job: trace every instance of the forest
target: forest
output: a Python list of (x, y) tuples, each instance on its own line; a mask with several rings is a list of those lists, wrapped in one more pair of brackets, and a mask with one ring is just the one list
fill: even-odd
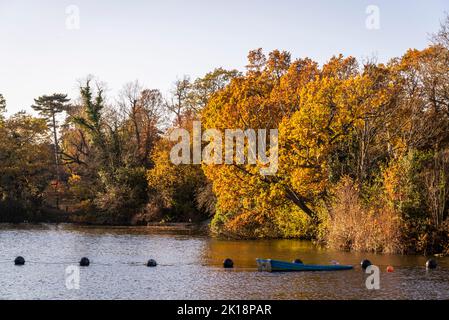
[[(393, 253), (449, 254), (449, 16), (424, 50), (410, 49), (401, 56), (382, 64), (371, 58), (361, 62), (351, 56), (335, 55), (322, 65), (309, 58), (292, 59), (290, 52), (275, 50), (266, 54), (260, 49), (250, 51), (245, 71), (216, 69), (197, 79), (186, 76), (174, 82), (170, 95), (165, 97), (158, 89), (145, 88), (137, 81), (126, 83), (116, 97), (108, 96), (106, 84), (90, 76), (79, 83), (79, 97), (69, 97), (64, 93), (45, 93), (31, 102), (35, 115), (24, 112), (6, 116), (8, 104), (0, 90), (0, 222), (65, 222), (112, 225), (140, 225), (169, 222), (208, 222), (211, 235), (238, 239), (283, 238), (310, 239), (329, 247), (346, 250)], [(169, 153), (175, 142), (167, 138), (174, 128), (192, 129), (193, 121), (201, 121), (203, 129), (258, 128), (279, 130), (279, 167), (275, 175), (265, 176), (259, 174), (262, 164), (172, 164)]]

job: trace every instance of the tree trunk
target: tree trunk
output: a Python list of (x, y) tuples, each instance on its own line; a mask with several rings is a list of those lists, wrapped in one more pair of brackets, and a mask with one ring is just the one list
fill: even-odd
[(287, 193), (287, 198), (289, 199), (296, 205), (307, 215), (311, 218), (315, 225), (317, 225), (319, 221), (317, 216), (315, 212), (307, 206), (306, 202), (297, 195), (294, 191), (289, 188), (288, 187), (286, 191)]
[(56, 208), (59, 209), (59, 186), (60, 180), (59, 159), (59, 152), (57, 135), (56, 128), (56, 124), (55, 113), (53, 113), (52, 116), (53, 133), (54, 137), (54, 154), (55, 158), (56, 178), (57, 182), (56, 187)]

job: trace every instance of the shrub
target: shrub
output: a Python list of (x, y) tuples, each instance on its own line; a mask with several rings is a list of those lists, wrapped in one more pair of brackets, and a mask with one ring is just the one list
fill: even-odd
[(343, 177), (334, 189), (334, 198), (330, 210), (330, 214), (326, 236), (327, 244), (331, 247), (344, 250), (366, 251), (392, 253), (402, 251), (401, 241), (400, 218), (399, 214), (390, 207), (381, 201), (375, 202), (375, 205), (367, 205), (362, 202), (360, 196), (360, 189), (354, 181), (348, 177)]

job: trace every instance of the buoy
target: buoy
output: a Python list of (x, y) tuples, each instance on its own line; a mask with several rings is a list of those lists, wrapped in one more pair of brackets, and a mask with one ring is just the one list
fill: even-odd
[(389, 273), (395, 272), (394, 271), (394, 267), (392, 266), (387, 266), (386, 272), (387, 271)]
[(224, 268), (233, 268), (234, 263), (233, 262), (230, 258), (228, 258), (224, 260), (223, 265)]
[(362, 269), (366, 269), (367, 268), (371, 265), (373, 264), (369, 261), (370, 260), (365, 259), (361, 261), (361, 265)]
[(427, 260), (426, 264), (426, 268), (429, 269), (435, 269), (437, 268), (437, 264), (436, 260), (432, 259), (428, 259), (430, 260)]
[(88, 258), (84, 257), (82, 258), (81, 259), (79, 263), (80, 266), (85, 267), (89, 266), (90, 264), (90, 262)]
[(157, 266), (157, 262), (153, 259), (149, 259), (151, 260), (148, 260), (147, 265), (147, 267), (155, 267)]
[(15, 258), (14, 263), (16, 265), (24, 265), (25, 263), (25, 259), (23, 257), (19, 256)]
[(298, 264), (303, 264), (302, 260), (300, 259), (295, 259), (293, 262), (293, 263)]

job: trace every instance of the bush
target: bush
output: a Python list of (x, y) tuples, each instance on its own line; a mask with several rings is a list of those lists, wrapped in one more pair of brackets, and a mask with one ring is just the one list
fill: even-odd
[(146, 172), (145, 168), (118, 168), (113, 176), (108, 176), (105, 174), (100, 174), (104, 187), (104, 191), (99, 192), (94, 202), (95, 207), (99, 209), (99, 219), (103, 219), (105, 223), (120, 224), (129, 224), (134, 216), (141, 210), (147, 202), (147, 191)]
[(279, 228), (267, 214), (259, 211), (247, 211), (237, 215), (229, 213), (225, 214), (219, 211), (218, 211), (214, 217), (211, 224), (211, 232), (216, 235), (222, 237), (238, 239), (278, 238), (281, 237), (281, 232)]
[(311, 220), (307, 215), (297, 208), (293, 206), (286, 206), (281, 208), (277, 208), (276, 212), (248, 210), (242, 213), (238, 214), (229, 213), (225, 214), (220, 211), (217, 212), (211, 223), (211, 230), (213, 234), (225, 237), (243, 239), (274, 238), (288, 238), (311, 239), (314, 237), (315, 229)]
[(6, 222), (13, 223), (19, 223), (24, 221), (29, 220), (31, 212), (30, 208), (25, 207), (22, 201), (15, 201), (7, 200), (5, 201), (0, 201), (0, 223)]
[(149, 203), (147, 206), (147, 217), (153, 221), (158, 220), (185, 222), (186, 221), (199, 221), (207, 219), (215, 207), (215, 199), (211, 187), (204, 174), (200, 165), (174, 165), (170, 159), (171, 142), (165, 139), (161, 139), (155, 149), (152, 158), (155, 165), (152, 169), (148, 170), (146, 174), (149, 197)]
[(343, 177), (335, 188), (333, 202), (329, 214), (328, 229), (326, 235), (326, 242), (331, 247), (343, 250), (368, 251), (374, 252), (395, 253), (402, 252), (401, 219), (398, 213), (390, 207), (381, 201), (371, 202), (376, 204), (366, 205), (362, 203), (360, 196), (360, 190), (356, 183), (348, 177)]

